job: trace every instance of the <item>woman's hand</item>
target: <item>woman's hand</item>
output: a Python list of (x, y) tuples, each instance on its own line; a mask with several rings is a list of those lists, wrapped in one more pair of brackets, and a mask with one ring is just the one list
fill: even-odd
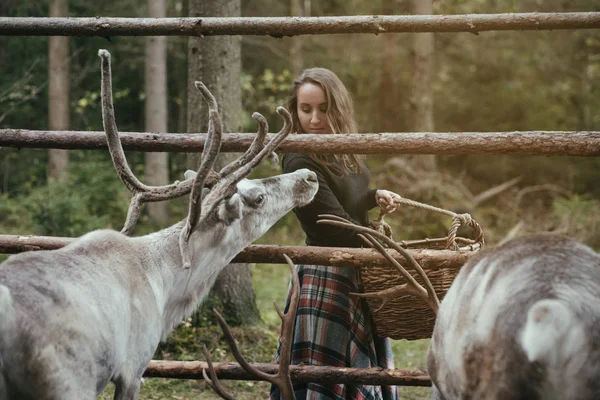
[(381, 189), (376, 191), (375, 196), (376, 201), (382, 210), (388, 213), (394, 212), (398, 206), (394, 200), (400, 200), (401, 196), (393, 192), (386, 190)]

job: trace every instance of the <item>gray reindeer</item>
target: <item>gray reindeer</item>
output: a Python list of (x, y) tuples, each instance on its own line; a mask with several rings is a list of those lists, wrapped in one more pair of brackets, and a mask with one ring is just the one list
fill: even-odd
[(100, 230), (89, 233), (61, 249), (28, 253), (12, 256), (0, 266), (0, 399), (39, 400), (94, 400), (111, 380), (116, 386), (115, 400), (138, 399), (142, 375), (158, 345), (185, 317), (189, 316), (209, 291), (219, 273), (237, 253), (263, 234), (279, 219), (295, 207), (311, 202), (318, 188), (316, 175), (308, 170), (257, 180), (244, 179), (261, 160), (272, 152), (290, 131), (291, 119), (285, 108), (277, 109), (284, 119), (284, 127), (267, 145), (263, 144), (267, 133), (266, 122), (260, 115), (255, 115), (260, 127), (257, 137), (244, 155), (217, 173), (211, 169), (220, 150), (221, 126), (215, 99), (199, 81), (195, 84), (208, 104), (210, 120), (208, 136), (199, 170), (190, 179), (163, 187), (147, 187), (137, 180), (127, 164), (118, 136), (113, 111), (109, 52), (101, 50), (103, 121), (112, 158), (121, 179), (134, 194), (123, 233), (131, 231), (139, 214), (140, 203), (173, 198), (191, 192), (189, 216), (176, 225), (146, 236), (132, 238), (112, 230)]
[(553, 234), (538, 234), (515, 239), (499, 247), (480, 253), (469, 260), (461, 270), (441, 303), (427, 357), (427, 366), (434, 385), (432, 389), (433, 399), (589, 400), (600, 399), (600, 258), (592, 249), (571, 239)]
[[(367, 243), (383, 254), (405, 279), (406, 283), (387, 290), (397, 295), (412, 294), (427, 302), (437, 316), (431, 343), (426, 358), (427, 368), (432, 380), (432, 400), (596, 400), (600, 397), (600, 255), (577, 241), (556, 234), (543, 233), (515, 239), (499, 247), (484, 250), (470, 258), (462, 268), (441, 303), (424, 271), (406, 250), (377, 231), (352, 224), (338, 217), (323, 215), (321, 222), (359, 231)], [(426, 285), (421, 286), (374, 238), (400, 252)], [(390, 293), (373, 293), (373, 297), (384, 299)]]

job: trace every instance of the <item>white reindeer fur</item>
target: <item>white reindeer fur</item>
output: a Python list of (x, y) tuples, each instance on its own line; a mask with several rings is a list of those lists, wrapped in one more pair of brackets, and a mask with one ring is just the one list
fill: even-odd
[(600, 297), (600, 256), (588, 247), (558, 235), (540, 234), (525, 238), (518, 238), (498, 248), (485, 251), (473, 257), (461, 270), (441, 304), (427, 358), (427, 366), (434, 385), (431, 396), (435, 399), (504, 399), (585, 400), (600, 399), (600, 309), (597, 304)]
[(204, 225), (198, 227), (190, 239), (192, 266), (190, 270), (183, 269), (178, 241), (183, 222), (150, 235), (130, 238), (112, 230), (100, 230), (89, 233), (61, 249), (26, 253), (12, 256), (0, 266), (0, 399), (39, 400), (94, 400), (110, 380), (116, 384), (115, 399), (137, 399), (141, 377), (157, 346), (184, 318), (190, 315), (209, 291), (219, 273), (237, 253), (263, 234), (280, 218), (296, 206), (302, 206), (311, 201), (318, 188), (315, 174), (306, 169), (275, 177), (238, 183), (236, 194), (222, 202)]

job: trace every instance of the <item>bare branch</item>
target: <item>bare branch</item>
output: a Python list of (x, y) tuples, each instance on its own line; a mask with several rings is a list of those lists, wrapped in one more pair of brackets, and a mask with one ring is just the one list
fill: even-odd
[(523, 220), (521, 220), (511, 228), (507, 234), (501, 239), (500, 239), (496, 245), (496, 246), (500, 246), (516, 237), (522, 229), (523, 228), (525, 224)]
[(543, 184), (539, 185), (530, 186), (520, 190), (515, 199), (515, 208), (519, 207), (523, 197), (528, 194), (539, 191), (546, 191), (550, 193), (555, 193), (564, 197), (568, 197), (572, 194), (569, 191), (557, 185), (551, 184)]
[(517, 177), (498, 185), (484, 191), (473, 198), (472, 203), (472, 207), (475, 208), (485, 201), (489, 200), (489, 199), (494, 197), (507, 190), (521, 181), (522, 177)]

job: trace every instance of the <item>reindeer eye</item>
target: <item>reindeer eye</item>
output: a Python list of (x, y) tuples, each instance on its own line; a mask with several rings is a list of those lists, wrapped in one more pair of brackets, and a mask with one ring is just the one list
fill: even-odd
[(255, 205), (258, 206), (264, 203), (264, 201), (266, 197), (264, 194), (259, 194), (261, 195), (258, 195), (255, 201)]

